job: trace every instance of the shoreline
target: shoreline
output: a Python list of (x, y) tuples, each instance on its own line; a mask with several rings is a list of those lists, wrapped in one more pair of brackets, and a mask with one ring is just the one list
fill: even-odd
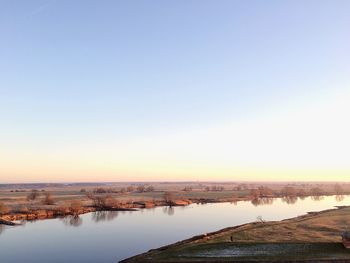
[[(27, 213), (15, 213), (7, 214), (0, 216), (0, 224), (9, 225), (19, 225), (12, 221), (19, 221), (24, 220), (28, 221), (49, 219), (60, 218), (71, 215), (79, 216), (88, 213), (99, 211), (139, 211), (139, 209), (147, 209), (159, 207), (165, 207), (169, 206), (173, 207), (186, 206), (193, 204), (202, 204), (217, 203), (234, 202), (227, 200), (213, 200), (199, 199), (197, 200), (176, 200), (170, 205), (165, 203), (161, 201), (155, 202), (147, 201), (143, 202), (141, 201), (137, 201), (130, 203), (126, 204), (121, 207), (114, 207), (98, 208), (90, 206), (84, 207), (78, 211), (74, 213), (70, 211), (64, 211), (56, 209), (37, 209)], [(244, 201), (250, 201), (247, 199), (243, 199), (239, 200), (235, 200), (235, 202)]]
[[(164, 201), (135, 201), (128, 203), (122, 205), (118, 207), (111, 207), (99, 208), (92, 206), (87, 206), (80, 208), (78, 211), (72, 212), (68, 207), (63, 210), (61, 208), (35, 209), (26, 213), (21, 212), (17, 213), (13, 213), (2, 215), (0, 217), (0, 225), (20, 225), (12, 221), (20, 221), (24, 220), (26, 221), (41, 220), (58, 218), (62, 218), (66, 216), (77, 216), (82, 215), (88, 213), (99, 211), (139, 211), (139, 209), (144, 209), (160, 207), (168, 207), (187, 206), (192, 204), (229, 203), (244, 202), (256, 200), (250, 196), (245, 196), (243, 197), (237, 197), (230, 199), (217, 199), (199, 198), (181, 199), (173, 201), (169, 204)], [(269, 199), (280, 199), (284, 196), (266, 196), (257, 198), (261, 200), (268, 198)], [(324, 196), (338, 196), (335, 194), (325, 194)], [(310, 195), (308, 196), (302, 196), (304, 198), (309, 197), (313, 197)], [(310, 211), (308, 214), (315, 213), (319, 213)], [(296, 198), (300, 198), (301, 196), (296, 196)]]
[[(208, 244), (213, 244), (212, 238), (213, 239), (223, 236), (235, 231), (244, 231), (247, 229), (262, 228), (266, 225), (279, 225), (306, 221), (317, 217), (326, 215), (333, 212), (340, 212), (343, 210), (347, 210), (350, 208), (350, 204), (349, 206), (336, 206), (336, 208), (328, 209), (320, 211), (315, 212), (311, 211), (299, 216), (294, 217), (277, 221), (257, 222), (252, 222), (225, 228), (216, 231), (198, 235), (166, 245), (157, 248), (151, 249), (146, 252), (121, 260), (120, 263), (147, 262), (152, 262), (154, 255), (165, 253), (176, 250), (197, 245)], [(249, 244), (249, 241), (240, 242), (234, 242), (230, 244)], [(264, 242), (252, 240), (251, 243), (264, 244)], [(318, 240), (308, 243), (313, 244), (319, 244)], [(203, 258), (205, 263), (206, 260), (212, 262), (210, 258)], [(284, 242), (277, 242), (274, 244), (280, 244)], [(338, 262), (336, 261), (324, 261), (327, 262)], [(306, 262), (304, 259), (299, 262)], [(245, 260), (241, 262), (250, 262)], [(223, 262), (227, 262), (226, 260), (222, 260)], [(186, 262), (192, 262), (190, 261), (183, 261)], [(240, 262), (239, 260), (237, 261), (234, 262)], [(222, 262), (220, 261), (214, 261), (217, 262)], [(316, 261), (319, 262), (324, 262), (322, 261)], [(341, 243), (341, 240), (338, 241)], [(197, 260), (194, 261), (198, 262)]]

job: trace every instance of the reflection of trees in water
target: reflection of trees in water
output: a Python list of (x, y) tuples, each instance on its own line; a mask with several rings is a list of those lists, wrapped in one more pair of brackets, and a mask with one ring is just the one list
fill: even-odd
[[(156, 211), (156, 207), (151, 207), (146, 209), (148, 209), (148, 211), (155, 212)], [(128, 212), (131, 213), (131, 211)]]
[(178, 209), (183, 210), (187, 209), (189, 207), (185, 206), (179, 206)]
[(345, 198), (345, 196), (343, 195), (336, 195), (335, 198), (336, 201), (339, 202), (343, 201)]
[(5, 227), (4, 226), (0, 224), (0, 236), (5, 229)]
[(83, 220), (78, 216), (74, 216), (70, 215), (68, 216), (67, 216), (61, 219), (65, 225), (70, 226), (72, 226), (77, 227), (81, 225)]
[(311, 200), (316, 201), (320, 201), (324, 199), (324, 196), (317, 196), (313, 195), (315, 196), (311, 196)]
[(281, 198), (282, 202), (284, 202), (288, 204), (295, 204), (297, 202), (298, 198), (297, 196), (285, 196)]
[(114, 220), (118, 215), (119, 214), (118, 211), (97, 211), (92, 213), (92, 219), (94, 222), (109, 221)]
[(174, 207), (170, 206), (166, 206), (163, 208), (163, 212), (169, 215), (170, 216), (174, 215), (175, 210)]
[(264, 205), (269, 205), (273, 204), (274, 200), (273, 198), (268, 197), (265, 197), (261, 198), (256, 198), (252, 200), (251, 199), (251, 203), (255, 206)]

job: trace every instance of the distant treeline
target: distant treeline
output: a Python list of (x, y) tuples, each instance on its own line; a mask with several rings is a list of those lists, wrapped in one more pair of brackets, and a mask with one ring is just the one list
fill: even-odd
[(0, 184), (0, 189), (34, 189), (52, 187), (62, 187), (75, 186), (79, 187), (98, 186), (103, 186), (108, 184), (106, 183), (23, 183), (19, 184)]

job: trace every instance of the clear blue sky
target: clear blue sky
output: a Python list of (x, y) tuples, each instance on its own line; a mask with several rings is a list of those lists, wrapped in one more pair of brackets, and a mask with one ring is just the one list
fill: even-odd
[[(25, 180), (41, 180), (44, 175), (38, 176), (40, 164), (52, 151), (71, 152), (70, 145), (75, 145), (76, 154), (84, 152), (82, 145), (97, 144), (100, 150), (111, 141), (118, 140), (127, 142), (142, 138), (146, 140), (151, 136), (205, 129), (252, 118), (271, 112), (277, 112), (286, 105), (290, 105), (291, 111), (298, 108), (298, 104), (308, 105), (318, 100), (320, 94), (326, 98), (339, 90), (349, 90), (350, 60), (350, 1), (331, 0), (327, 1), (223, 1), (187, 0), (165, 1), (94, 1), (34, 0), (28, 1), (0, 0), (0, 144), (5, 145), (0, 151), (0, 156), (7, 157), (8, 167), (0, 172), (0, 181)], [(62, 157), (67, 170), (62, 171), (64, 181), (70, 176), (83, 180), (126, 180), (125, 170), (118, 170), (118, 158), (112, 168), (102, 168), (109, 175), (97, 177), (98, 166), (93, 166), (96, 171), (91, 177), (84, 177), (84, 171), (75, 171), (72, 167), (82, 166), (84, 161)], [(47, 180), (61, 180), (54, 173), (50, 178), (53, 166), (46, 169)], [(33, 171), (23, 176), (25, 170), (11, 169), (17, 164)], [(28, 154), (32, 157), (31, 165), (20, 165)], [(185, 172), (181, 178), (196, 179)], [(169, 173), (175, 164), (168, 164)], [(142, 171), (130, 172), (130, 174), (142, 174)], [(50, 162), (55, 163), (54, 156)]]

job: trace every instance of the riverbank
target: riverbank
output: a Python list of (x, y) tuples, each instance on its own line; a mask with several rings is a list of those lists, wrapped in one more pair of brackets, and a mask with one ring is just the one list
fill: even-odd
[[(13, 221), (26, 221), (59, 218), (72, 215), (77, 216), (91, 212), (102, 211), (137, 211), (138, 209), (173, 206), (173, 207), (180, 206), (185, 206), (193, 204), (223, 203), (228, 202), (236, 204), (236, 203), (244, 201), (250, 201), (253, 205), (257, 206), (261, 205), (272, 204), (274, 200), (279, 198), (290, 204), (296, 203), (299, 198), (303, 199), (309, 196), (298, 197), (296, 196), (290, 197), (270, 196), (254, 198), (250, 195), (240, 196), (242, 197), (224, 198), (208, 198), (203, 194), (196, 193), (198, 196), (186, 199), (174, 199), (170, 201), (158, 200), (149, 200), (145, 201), (141, 200), (137, 201), (128, 201), (115, 204), (115, 198), (111, 197), (112, 203), (107, 205), (109, 196), (103, 195), (99, 195), (98, 198), (105, 198), (103, 206), (93, 206), (93, 202), (85, 202), (84, 206), (82, 201), (78, 200), (79, 204), (79, 207), (72, 207), (77, 200), (73, 199), (68, 201), (66, 200), (64, 204), (58, 204), (48, 205), (36, 204), (29, 206), (22, 207), (22, 209), (9, 210), (7, 214), (0, 215), (0, 224), (8, 224), (6, 225), (14, 224)], [(317, 196), (317, 198), (322, 198), (329, 195), (325, 195), (323, 196)]]
[(255, 222), (233, 227), (226, 228), (215, 232), (201, 235), (150, 251), (121, 261), (125, 263), (143, 262), (225, 262), (234, 260), (246, 262), (249, 261), (277, 261), (281, 262), (297, 260), (301, 261), (308, 260), (334, 260), (343, 260), (350, 261), (350, 250), (346, 250), (341, 244), (341, 234), (350, 224), (350, 207), (338, 207), (340, 208), (313, 213), (281, 221), (261, 222)]
[(329, 195), (334, 195), (341, 200), (343, 195), (350, 194), (350, 184), (292, 183), (244, 183), (232, 182), (222, 183), (208, 182), (204, 183), (196, 182), (185, 182), (181, 183), (128, 183), (74, 184), (36, 184), (0, 185), (0, 218), (7, 221), (33, 220), (60, 217), (67, 215), (77, 215), (102, 210), (111, 210), (119, 211), (131, 209), (150, 208), (162, 206), (184, 206), (193, 203), (198, 203), (202, 204), (211, 203), (250, 201), (255, 206), (270, 204), (277, 198), (281, 198), (285, 203), (292, 204), (309, 196), (317, 200)]
[[(103, 207), (105, 208), (97, 207), (81, 207), (74, 211), (69, 207), (60, 207), (54, 206), (43, 208), (34, 209), (30, 211), (5, 214), (0, 216), (0, 224), (7, 225), (18, 225), (12, 221), (21, 221), (42, 220), (47, 219), (58, 218), (72, 215), (77, 216), (88, 213), (99, 211), (138, 211), (138, 209), (151, 208), (163, 206), (169, 206), (164, 202), (151, 202), (135, 201), (137, 202), (129, 203), (125, 204), (118, 207)], [(177, 200), (172, 202), (171, 206), (186, 206), (193, 203), (189, 200)]]

